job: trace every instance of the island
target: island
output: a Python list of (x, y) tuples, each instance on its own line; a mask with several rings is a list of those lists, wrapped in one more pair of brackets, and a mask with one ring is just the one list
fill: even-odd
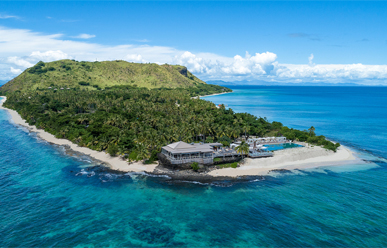
[[(217, 106), (211, 102), (199, 98), (204, 95), (229, 93), (233, 91), (225, 87), (207, 84), (190, 73), (186, 67), (175, 65), (139, 64), (122, 61), (82, 62), (71, 60), (62, 60), (48, 63), (40, 62), (0, 88), (0, 95), (4, 96), (1, 102), (2, 107), (8, 110), (16, 124), (24, 125), (47, 141), (90, 156), (114, 170), (126, 172), (143, 172), (170, 175), (187, 178), (201, 176), (206, 178), (251, 176), (266, 175), (274, 171), (301, 169), (352, 162), (357, 159), (349, 149), (316, 134), (313, 127), (303, 131), (283, 126), (281, 122), (272, 121), (246, 113), (237, 113), (223, 105)], [(287, 149), (282, 149), (272, 152), (267, 149), (269, 144), (293, 144)]]

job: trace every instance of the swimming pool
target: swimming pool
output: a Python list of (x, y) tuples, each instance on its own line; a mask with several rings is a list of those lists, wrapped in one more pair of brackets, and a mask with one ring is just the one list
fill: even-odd
[(298, 144), (292, 143), (285, 143), (281, 144), (275, 144), (265, 145), (263, 146), (269, 148), (266, 150), (270, 151), (273, 151), (285, 149), (292, 148), (301, 147), (303, 146)]

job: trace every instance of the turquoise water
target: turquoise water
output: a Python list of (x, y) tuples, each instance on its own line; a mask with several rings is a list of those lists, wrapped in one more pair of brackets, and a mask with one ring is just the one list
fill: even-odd
[[(375, 162), (359, 166), (353, 165), (282, 174), (237, 184), (207, 185), (188, 183), (172, 183), (166, 178), (155, 178), (143, 175), (112, 173), (92, 164), (87, 157), (70, 157), (65, 154), (63, 148), (50, 145), (23, 129), (12, 125), (6, 112), (0, 109), (0, 246), (49, 246), (72, 247), (110, 246), (131, 247), (136, 246), (205, 247), (319, 246), (354, 246), (371, 247), (387, 245), (387, 208), (386, 184), (387, 170), (386, 162), (367, 152), (362, 155)], [(310, 95), (310, 92), (300, 92), (293, 88), (283, 89), (278, 94), (278, 87), (258, 89), (266, 92), (264, 99), (255, 105), (264, 110), (261, 115), (271, 113), (268, 118), (281, 117), (284, 124), (293, 125), (298, 122), (287, 115), (291, 115), (307, 126), (316, 119), (317, 130), (334, 139), (361, 147), (355, 134), (345, 135), (321, 122), (324, 118), (310, 113), (308, 117), (293, 113), (297, 107), (299, 111), (313, 112), (313, 105), (317, 112), (332, 113), (328, 105), (324, 112), (321, 105), (314, 102), (316, 98), (303, 99), (303, 95)], [(383, 113), (369, 119), (374, 125), (363, 126), (358, 116), (371, 115), (371, 110), (365, 112), (356, 105), (352, 108), (347, 106), (347, 123), (343, 130), (350, 129), (359, 135), (365, 135), (362, 131), (379, 136), (383, 125)], [(380, 157), (385, 155), (383, 139), (376, 139), (380, 146), (373, 150), (369, 140), (364, 147)], [(230, 100), (236, 104), (238, 99), (230, 94), (210, 99), (225, 103)], [(325, 124), (340, 125), (341, 119), (325, 113)], [(375, 100), (374, 95), (381, 95), (380, 89), (361, 100), (363, 106)], [(275, 102), (285, 98), (293, 107), (283, 107)], [(244, 102), (243, 92), (234, 93), (239, 96), (240, 105)], [(337, 94), (345, 94), (344, 88), (337, 88)], [(229, 102), (230, 107), (243, 109), (242, 105), (234, 106)], [(329, 102), (334, 101), (321, 98), (316, 101)], [(248, 111), (258, 111), (250, 105)], [(377, 108), (384, 108), (386, 101), (383, 97), (385, 102)], [(302, 103), (296, 106), (296, 98)]]
[(271, 121), (279, 121), (287, 126), (303, 130), (315, 126), (317, 134), (322, 134), (333, 140), (362, 149), (366, 150), (383, 157), (387, 158), (387, 87), (290, 87), (240, 86), (238, 87), (230, 87), (235, 91), (229, 94), (205, 97), (204, 99), (212, 101), (218, 104), (224, 103), (237, 112), (247, 112), (259, 116), (266, 117)]
[(282, 144), (275, 144), (265, 145), (263, 146), (269, 148), (266, 150), (271, 151), (275, 151), (285, 149), (300, 147), (302, 147), (302, 145), (300, 145), (293, 143), (286, 143)]

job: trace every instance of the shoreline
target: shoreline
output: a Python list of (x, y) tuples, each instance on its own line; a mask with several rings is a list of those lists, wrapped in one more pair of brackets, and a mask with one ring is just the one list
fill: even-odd
[(202, 97), (213, 96), (225, 94), (231, 93), (233, 92), (225, 92), (221, 93), (216, 93), (208, 95), (200, 96), (198, 97)]
[[(243, 180), (244, 177), (255, 177), (266, 176), (275, 171), (287, 171), (307, 169), (330, 166), (337, 166), (354, 163), (364, 163), (364, 161), (354, 155), (355, 152), (344, 146), (340, 146), (336, 153), (318, 146), (312, 146), (306, 143), (296, 142), (305, 147), (300, 147), (274, 151), (274, 157), (253, 159), (249, 158), (245, 158), (244, 162), (237, 168), (231, 168), (213, 169), (209, 171), (201, 173), (193, 173), (189, 170), (185, 171), (172, 171), (168, 169), (164, 169), (156, 164), (146, 165), (141, 162), (134, 162), (130, 164), (119, 157), (111, 157), (108, 153), (92, 150), (86, 147), (81, 147), (66, 139), (59, 139), (49, 133), (30, 125), (14, 110), (9, 109), (2, 106), (6, 100), (5, 96), (0, 102), (0, 109), (6, 110), (10, 116), (10, 122), (25, 127), (31, 132), (36, 132), (38, 137), (52, 144), (64, 146), (67, 149), (71, 150), (76, 153), (81, 153), (90, 157), (112, 170), (123, 172), (144, 172), (156, 175), (167, 175), (174, 179), (178, 179), (193, 180), (197, 181), (201, 178), (207, 181), (215, 181), (231, 179), (232, 180), (239, 178)], [(219, 94), (225, 94), (229, 92)]]
[(200, 99), (202, 97), (213, 96), (225, 94), (232, 93), (234, 92), (225, 92), (223, 93), (216, 93), (208, 95), (198, 96), (192, 97), (192, 99)]
[(342, 145), (338, 148), (336, 153), (319, 146), (314, 146), (301, 142), (295, 142), (305, 147), (292, 148), (274, 151), (274, 157), (256, 159), (246, 158), (244, 162), (237, 168), (228, 168), (212, 171), (207, 174), (217, 176), (237, 177), (242, 176), (251, 176), (255, 175), (266, 176), (275, 171), (287, 171), (309, 169), (322, 167), (337, 166), (351, 164), (364, 163), (363, 160), (355, 156), (355, 152)]
[(72, 150), (86, 155), (91, 157), (96, 160), (102, 162), (106, 166), (113, 170), (124, 172), (153, 172), (157, 165), (157, 164), (146, 165), (139, 162), (129, 163), (123, 160), (119, 157), (112, 157), (106, 153), (93, 150), (86, 147), (81, 147), (77, 145), (66, 139), (58, 139), (53, 135), (41, 129), (37, 129), (35, 126), (31, 126), (14, 110), (9, 109), (2, 106), (6, 100), (6, 96), (2, 96), (4, 98), (0, 102), (0, 109), (6, 110), (11, 117), (11, 121), (15, 124), (25, 127), (31, 132), (36, 132), (38, 137), (50, 143), (67, 147), (67, 148)]

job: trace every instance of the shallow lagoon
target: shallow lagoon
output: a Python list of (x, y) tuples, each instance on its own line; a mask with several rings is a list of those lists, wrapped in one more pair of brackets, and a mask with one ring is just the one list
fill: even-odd
[[(9, 123), (6, 112), (0, 109), (0, 195), (1, 202), (0, 215), (0, 246), (129, 246), (180, 246), (184, 247), (233, 246), (249, 247), (270, 246), (387, 246), (386, 191), (387, 164), (370, 153), (364, 153), (364, 157), (377, 163), (359, 166), (353, 165), (282, 174), (253, 181), (219, 186), (183, 183), (172, 184), (165, 178), (154, 178), (143, 175), (114, 173), (92, 165), (87, 157), (72, 158), (66, 155), (61, 147), (52, 146), (30, 134), (24, 129), (15, 127)], [(349, 135), (347, 139), (340, 140), (357, 145)], [(327, 137), (336, 138), (335, 133), (326, 132)], [(281, 113), (276, 107), (272, 112)], [(303, 99), (300, 92), (297, 97)]]

